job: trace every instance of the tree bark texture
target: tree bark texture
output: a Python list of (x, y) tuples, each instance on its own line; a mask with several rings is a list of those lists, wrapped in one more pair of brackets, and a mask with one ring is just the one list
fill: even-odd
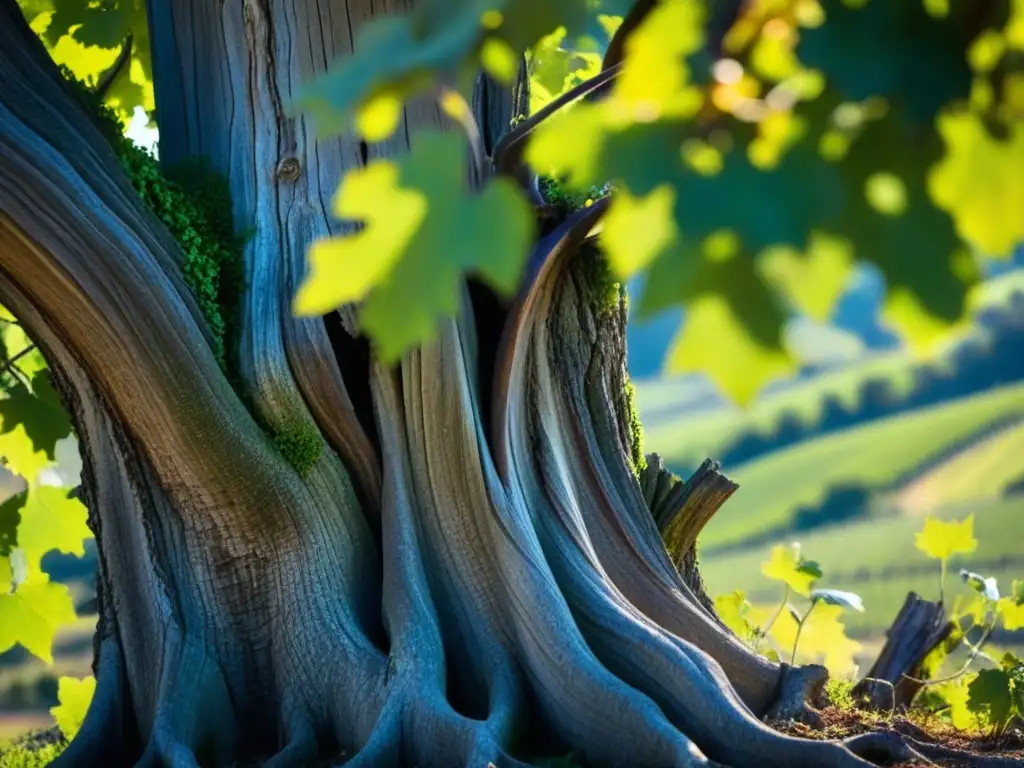
[(923, 685), (918, 681), (922, 676), (922, 666), (929, 654), (941, 644), (946, 643), (956, 625), (948, 619), (945, 606), (939, 602), (925, 600), (915, 593), (910, 591), (901, 609), (887, 633), (886, 642), (866, 676), (853, 689), (854, 697), (865, 701), (866, 705), (874, 709), (891, 712), (908, 708)]
[[(390, 369), (354, 351), (361, 343), (352, 307), (325, 319), (295, 319), (288, 310), (311, 240), (339, 230), (328, 203), (344, 170), (405, 148), (412, 130), (444, 122), (428, 101), (409, 105), (395, 139), (369, 147), (347, 137), (318, 138), (305, 118), (289, 110), (297, 88), (351, 48), (355, 30), (369, 17), (403, 9), (390, 0), (149, 0), (161, 161), (203, 157), (230, 179), (236, 228), (254, 231), (246, 247), (240, 366), (244, 399), (231, 387), (211, 351), (211, 333), (182, 277), (182, 255), (165, 229), (144, 209), (103, 138), (78, 105), (12, 0), (0, 0), (0, 301), (17, 315), (46, 352), (75, 419), (85, 454), (84, 492), (101, 551), (98, 690), (81, 733), (58, 762), (63, 765), (221, 766), (242, 759), (278, 766), (314, 764), (318, 757), (354, 765), (503, 766), (574, 751), (583, 764), (649, 766), (863, 766), (852, 745), (792, 739), (759, 720), (783, 694), (781, 668), (752, 653), (716, 621), (667, 552), (651, 507), (630, 467), (625, 386), (625, 299), (607, 305), (595, 276), (600, 258), (591, 233), (608, 206), (603, 201), (550, 228), (537, 244), (521, 292), (510, 305), (470, 285), (459, 317), (442, 323), (437, 338)], [(303, 480), (276, 450), (259, 424), (315, 426), (326, 447)], [(482, 80), (475, 102), (492, 114), (486, 146), (495, 147), (495, 115), (512, 113), (493, 84)], [(679, 533), (689, 547), (702, 522)]]

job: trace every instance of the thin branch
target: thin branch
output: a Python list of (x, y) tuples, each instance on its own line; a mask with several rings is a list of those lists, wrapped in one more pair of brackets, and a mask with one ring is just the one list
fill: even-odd
[(583, 82), (561, 95), (521, 122), (499, 140), (494, 149), (493, 158), (496, 172), (513, 176), (519, 167), (527, 137), (544, 121), (565, 106), (579, 99), (589, 96), (618, 76), (621, 67), (613, 67)]
[(123, 72), (127, 71), (127, 66), (130, 62), (133, 48), (133, 37), (130, 33), (126, 38), (117, 57), (111, 66), (101, 75), (97, 84), (93, 92), (102, 99), (114, 82)]
[(921, 680), (904, 674), (903, 678), (924, 686), (939, 684), (952, 681), (964, 675), (968, 670), (973, 662), (981, 653), (981, 648), (988, 639), (994, 629), (997, 622), (998, 613), (994, 613), (992, 620), (985, 629), (982, 634), (977, 643), (973, 645), (968, 644), (970, 648), (967, 660), (958, 671), (950, 675), (944, 677), (931, 680)]
[(37, 345), (31, 343), (30, 345), (4, 362), (0, 368), (0, 376), (10, 373), (14, 374), (18, 370), (15, 365), (18, 360), (35, 350)]
[(768, 634), (776, 622), (788, 603), (788, 599), (790, 594), (790, 588), (788, 584), (785, 584), (784, 593), (782, 600), (777, 609), (771, 618), (763, 628), (759, 628), (759, 632), (756, 640), (754, 644), (754, 650), (757, 650), (761, 642)]
[(645, 19), (658, 3), (658, 0), (637, 0), (632, 5), (610, 41), (602, 63), (602, 69), (607, 70), (618, 65), (623, 61), (625, 54), (625, 44), (628, 37)]

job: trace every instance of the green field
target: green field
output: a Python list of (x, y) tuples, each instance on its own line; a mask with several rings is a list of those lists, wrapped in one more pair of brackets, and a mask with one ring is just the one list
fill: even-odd
[(1014, 486), (1024, 480), (1024, 421), (999, 431), (970, 448), (935, 467), (903, 488), (893, 500), (901, 511), (912, 513), (941, 506), (962, 505), (988, 498), (1000, 498), (1008, 487)]
[[(894, 402), (903, 399), (912, 391), (917, 379), (915, 372), (925, 364), (906, 352), (898, 351), (870, 353), (846, 366), (822, 373), (807, 381), (797, 381), (760, 397), (745, 410), (729, 405), (706, 407), (715, 394), (705, 383), (695, 377), (677, 378), (666, 377), (636, 381), (637, 397), (648, 443), (678, 466), (695, 467), (707, 456), (720, 457), (730, 443), (746, 434), (774, 435), (782, 418), (789, 415), (808, 428), (820, 422), (826, 400), (833, 398), (850, 411), (857, 409), (866, 382), (883, 381)], [(989, 280), (980, 285), (971, 298), (973, 311), (1005, 307), (1013, 294), (1024, 294), (1024, 268)], [(939, 371), (945, 363), (941, 359), (927, 364)]]
[[(741, 487), (704, 531), (701, 545), (709, 552), (726, 545), (736, 545), (757, 535), (789, 525), (800, 508), (820, 505), (830, 491), (838, 487), (862, 488), (874, 494), (887, 489), (926, 462), (988, 427), (1010, 418), (1024, 417), (1024, 385), (1011, 385), (949, 403), (870, 422), (865, 425), (812, 439), (727, 471)], [(647, 448), (670, 458), (673, 454), (673, 446), (648, 435)], [(1015, 470), (1024, 466), (1015, 454), (1003, 458)]]
[[(823, 373), (813, 379), (761, 397), (746, 409), (730, 406), (702, 412), (682, 412), (671, 416), (672, 388), (668, 381), (640, 381), (636, 383), (638, 401), (648, 443), (679, 466), (696, 466), (707, 456), (721, 455), (730, 442), (745, 434), (774, 434), (783, 416), (792, 415), (804, 426), (810, 427), (820, 422), (826, 400), (832, 396), (850, 411), (857, 408), (865, 382), (878, 379), (885, 381), (894, 401), (906, 397), (915, 383), (914, 364), (903, 352), (877, 354), (842, 369)], [(684, 409), (688, 397), (682, 394), (676, 407)]]

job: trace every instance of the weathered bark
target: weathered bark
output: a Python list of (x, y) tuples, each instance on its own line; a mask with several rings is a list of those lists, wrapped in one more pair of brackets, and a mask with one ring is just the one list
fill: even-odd
[(886, 642), (865, 678), (854, 687), (853, 695), (872, 708), (890, 712), (908, 708), (923, 685), (917, 681), (922, 675), (921, 666), (930, 652), (947, 640), (956, 625), (947, 618), (945, 607), (940, 603), (925, 600), (911, 591), (896, 618), (886, 634)]
[[(603, 201), (572, 217), (537, 245), (521, 293), (510, 307), (474, 286), (456, 319), (442, 322), (437, 340), (405, 355), (395, 370), (347, 353), (357, 329), (348, 307), (333, 338), (323, 320), (296, 320), (288, 310), (310, 240), (339, 229), (326, 205), (343, 170), (406, 145), (409, 131), (442, 121), (433, 105), (410, 106), (396, 140), (370, 148), (345, 138), (317, 139), (303, 118), (285, 111), (295, 88), (351, 47), (352, 27), (382, 8), (355, 0), (149, 1), (162, 160), (204, 157), (229, 177), (237, 227), (256, 229), (246, 248), (240, 371), (247, 405), (229, 384), (211, 352), (210, 333), (181, 277), (181, 256), (168, 235), (135, 196), (102, 138), (67, 90), (12, 0), (0, 0), (0, 301), (18, 315), (49, 356), (86, 451), (85, 496), (102, 553), (99, 688), (81, 735), (62, 759), (64, 765), (222, 765), (248, 757), (276, 766), (310, 764), (320, 754), (362, 765), (509, 765), (575, 749), (587, 763), (663, 766), (866, 766), (845, 745), (788, 738), (759, 722), (777, 698), (781, 668), (751, 653), (720, 625), (674, 566), (631, 466), (624, 400), (625, 303), (604, 301), (591, 232), (608, 207)], [(301, 423), (318, 428), (327, 444), (308, 479), (301, 479), (276, 451), (257, 421), (273, 427)], [(355, 386), (373, 413), (359, 414)]]

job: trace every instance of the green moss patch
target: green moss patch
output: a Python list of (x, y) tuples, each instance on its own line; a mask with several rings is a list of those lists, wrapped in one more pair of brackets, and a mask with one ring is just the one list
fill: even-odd
[[(213, 353), (235, 390), (255, 415), (241, 386), (237, 360), (237, 348), (240, 337), (241, 301), (245, 286), (243, 249), (248, 233), (240, 235), (234, 231), (229, 182), (203, 160), (193, 160), (164, 170), (155, 158), (125, 136), (119, 119), (86, 84), (78, 80), (65, 67), (62, 71), (68, 83), (118, 157), (130, 182), (146, 206), (167, 228), (183, 251), (182, 273), (211, 331)], [(323, 442), (315, 426), (310, 423), (275, 429), (256, 419), (282, 455), (303, 478), (307, 477), (322, 451)]]
[(235, 364), (240, 300), (244, 286), (244, 237), (237, 236), (233, 230), (230, 193), (226, 179), (204, 163), (197, 161), (163, 172), (155, 158), (123, 135), (122, 125), (115, 113), (103, 104), (100, 98), (65, 68), (63, 73), (73, 91), (86, 108), (118, 157), (130, 182), (148, 209), (165, 225), (182, 249), (183, 257), (182, 271), (184, 279), (194, 296), (212, 334), (212, 348), (218, 363), (234, 382), (236, 378)]
[(5, 745), (0, 743), (0, 768), (43, 768), (51, 763), (64, 751), (68, 742), (64, 740), (56, 730), (52, 730), (29, 734), (19, 738), (12, 743)]
[(274, 431), (272, 437), (274, 443), (280, 453), (293, 467), (303, 479), (308, 477), (314, 465), (321, 455), (323, 447), (323, 442), (318, 431), (314, 426), (304, 423), (297, 423), (292, 426)]

